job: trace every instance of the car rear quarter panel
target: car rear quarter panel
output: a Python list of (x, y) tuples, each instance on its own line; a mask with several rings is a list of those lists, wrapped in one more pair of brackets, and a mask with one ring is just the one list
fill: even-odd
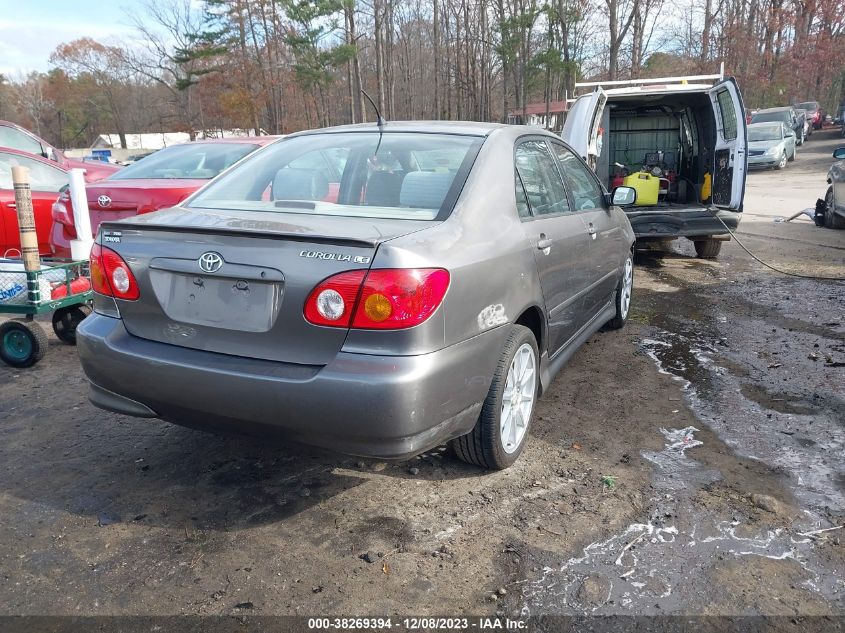
[[(373, 262), (373, 268), (400, 267), (441, 267), (450, 271), (451, 281), (444, 303), (430, 319), (418, 327), (400, 331), (350, 331), (343, 351), (364, 353), (423, 354), (455, 344), (514, 321), (529, 307), (543, 305), (534, 257), (516, 210), (513, 157), (513, 144), (519, 134), (508, 128), (500, 128), (491, 133), (482, 147), (452, 214), (439, 225), (385, 242), (379, 248)], [(507, 335), (508, 328), (502, 328), (501, 344)]]

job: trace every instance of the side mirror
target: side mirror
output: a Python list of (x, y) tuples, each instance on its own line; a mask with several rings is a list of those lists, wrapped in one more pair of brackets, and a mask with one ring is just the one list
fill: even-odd
[(635, 188), (624, 186), (620, 186), (613, 189), (611, 201), (613, 205), (620, 206), (629, 206), (635, 204), (637, 197), (637, 192)]
[(835, 149), (833, 153), (833, 158), (838, 159), (836, 160), (841, 160), (845, 159), (845, 147), (840, 147), (836, 149)]

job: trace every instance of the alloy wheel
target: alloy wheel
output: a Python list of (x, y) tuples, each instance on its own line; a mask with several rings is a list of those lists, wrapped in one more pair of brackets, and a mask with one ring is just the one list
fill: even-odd
[(500, 421), (500, 439), (503, 450), (509, 454), (515, 452), (523, 442), (529, 423), (536, 395), (537, 360), (531, 344), (523, 343), (517, 350), (509, 366), (502, 402)]

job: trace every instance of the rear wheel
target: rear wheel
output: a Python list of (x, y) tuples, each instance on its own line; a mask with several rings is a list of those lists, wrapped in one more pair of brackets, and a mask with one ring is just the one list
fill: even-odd
[(624, 265), (622, 274), (618, 283), (616, 291), (616, 315), (607, 323), (607, 327), (614, 329), (619, 329), (623, 327), (627, 320), (632, 296), (633, 284), (633, 261), (631, 256), (628, 256)]
[(797, 152), (797, 149), (793, 149), (793, 151), (788, 160), (791, 162), (795, 160)]
[(53, 313), (52, 320), (53, 329), (57, 337), (63, 342), (70, 345), (76, 345), (76, 330), (78, 326), (91, 312), (91, 308), (86, 305), (76, 305), (61, 308)]
[(826, 208), (825, 211), (825, 219), (824, 223), (827, 228), (838, 229), (845, 229), (845, 219), (835, 213), (833, 190), (833, 186), (830, 186), (827, 191), (825, 197)]
[(451, 445), (456, 455), (465, 462), (488, 469), (503, 469), (512, 465), (522, 452), (528, 433), (539, 386), (539, 356), (537, 343), (531, 330), (519, 325), (514, 325), (504, 347), (487, 396), (476, 424), (470, 433), (452, 440)]
[(47, 351), (48, 341), (46, 334), (39, 324), (31, 321), (13, 320), (0, 324), (0, 357), (7, 365), (20, 368), (30, 367), (42, 359)]
[(697, 256), (700, 258), (713, 259), (718, 256), (722, 247), (722, 241), (713, 239), (706, 239), (702, 240), (695, 240), (694, 244)]

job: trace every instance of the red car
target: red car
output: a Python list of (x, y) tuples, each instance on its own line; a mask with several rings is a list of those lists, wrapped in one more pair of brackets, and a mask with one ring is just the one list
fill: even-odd
[(0, 147), (0, 257), (8, 255), (18, 257), (20, 245), (19, 231), (11, 171), (12, 166), (23, 166), (29, 168), (36, 228), (40, 252), (46, 256), (52, 253), (50, 242), (52, 219), (52, 208), (58, 193), (68, 184), (68, 175), (65, 169), (54, 162), (24, 151)]
[(76, 168), (86, 169), (85, 178), (86, 182), (94, 182), (102, 179), (120, 170), (119, 166), (99, 161), (85, 161), (66, 157), (62, 152), (25, 129), (13, 123), (0, 120), (0, 147), (10, 148), (42, 157), (55, 163), (65, 170)]
[[(167, 147), (139, 160), (106, 179), (86, 186), (86, 190), (92, 229), (95, 236), (101, 221), (122, 219), (176, 205), (228, 167), (250, 153), (278, 139), (277, 135), (204, 140)], [(55, 256), (70, 257), (70, 240), (77, 238), (69, 192), (63, 191), (52, 207), (53, 226), (50, 242)]]

